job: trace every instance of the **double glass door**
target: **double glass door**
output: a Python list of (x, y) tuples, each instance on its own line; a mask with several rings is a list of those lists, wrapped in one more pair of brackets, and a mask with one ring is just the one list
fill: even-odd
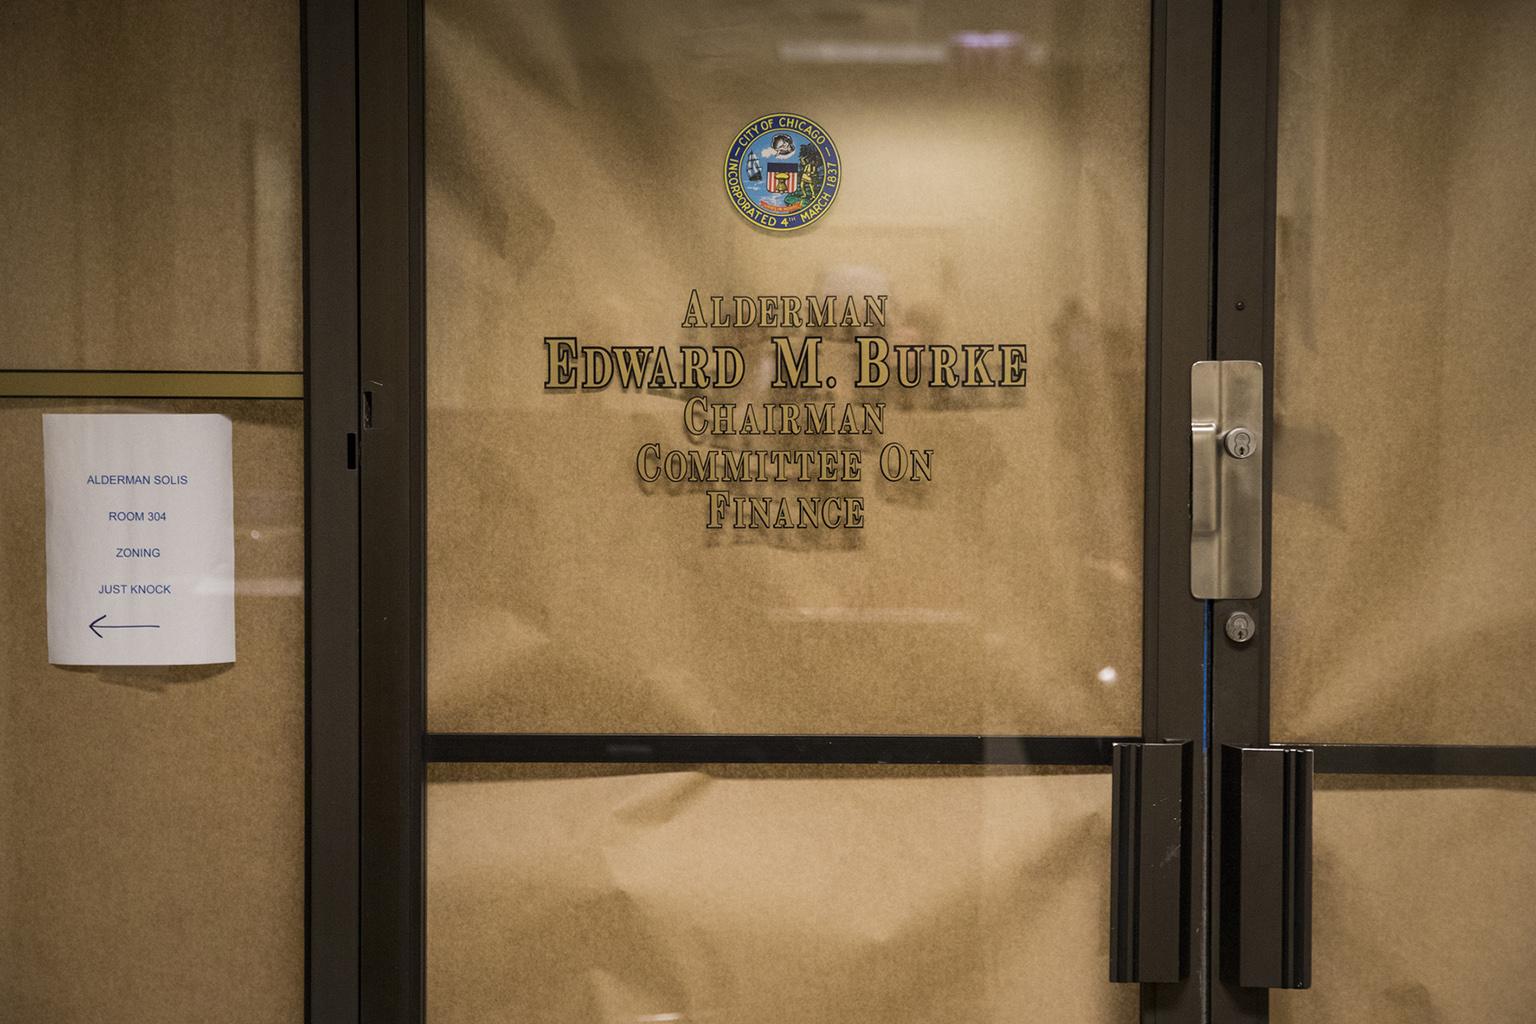
[[(1284, 3), (597, 3), (431, 2), (359, 13), (359, 458), (362, 535), (361, 1011), (367, 1020), (594, 1022), (1527, 1020), (1536, 1008), (1528, 961), (1536, 840), (1536, 717), (1520, 683), (1536, 631), (1529, 499), (1536, 490), (1536, 433), (1518, 415), (1536, 389), (1521, 351), (1533, 322), (1530, 110), (1536, 19), (1523, 5)], [(1253, 466), (1257, 588), (1207, 593), (1190, 581), (1198, 486), (1191, 366), (1256, 362), (1262, 393), (1247, 449), (1230, 442), (1212, 457)]]

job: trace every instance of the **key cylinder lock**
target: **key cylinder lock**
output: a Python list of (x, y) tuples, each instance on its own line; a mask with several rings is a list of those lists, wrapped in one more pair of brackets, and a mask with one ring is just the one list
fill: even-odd
[(1256, 440), (1252, 431), (1245, 427), (1238, 426), (1228, 430), (1223, 437), (1224, 446), (1229, 455), (1238, 459), (1245, 459), (1252, 455), (1256, 448)]

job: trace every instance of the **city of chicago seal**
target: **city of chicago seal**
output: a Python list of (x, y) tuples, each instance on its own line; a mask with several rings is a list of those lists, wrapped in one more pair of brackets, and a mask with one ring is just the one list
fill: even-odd
[(776, 231), (789, 231), (807, 226), (824, 215), (836, 197), (841, 177), (840, 157), (834, 143), (819, 123), (797, 114), (779, 113), (762, 116), (747, 124), (733, 140), (726, 159), (724, 173), (728, 195), (739, 213), (754, 224)]

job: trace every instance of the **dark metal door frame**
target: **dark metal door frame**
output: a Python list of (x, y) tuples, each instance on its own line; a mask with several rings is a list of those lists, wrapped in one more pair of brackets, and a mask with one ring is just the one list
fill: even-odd
[(1214, 0), (1154, 0), (1152, 7), (1148, 246), (1146, 481), (1143, 736), (1149, 742), (1190, 741), (1196, 750), (1186, 812), (1193, 841), (1185, 861), (1185, 920), (1178, 931), (1189, 973), (1181, 982), (1142, 986), (1142, 1024), (1201, 1024), (1205, 1019), (1209, 970), (1209, 859), (1203, 839), (1207, 829), (1210, 749), (1208, 721), (1207, 606), (1190, 595), (1189, 503), (1191, 475), (1189, 366), (1211, 356), (1212, 196)]
[[(1212, 359), (1257, 361), (1265, 366), (1263, 437), (1273, 438), (1273, 340), (1276, 64), (1278, 49), (1278, 0), (1221, 0), (1217, 12), (1217, 146), (1213, 163), (1216, 192), (1212, 304), (1214, 316)], [(1268, 990), (1238, 985), (1236, 931), (1231, 910), (1224, 907), (1220, 867), (1234, 835), (1231, 787), (1224, 788), (1229, 762), (1218, 754), (1225, 747), (1263, 747), (1269, 744), (1268, 660), (1272, 445), (1263, 445), (1263, 590), (1257, 599), (1211, 601), (1210, 710), (1209, 733), (1212, 756), (1209, 762), (1210, 809), (1208, 841), (1214, 871), (1209, 886), (1211, 933), (1210, 1020), (1215, 1024), (1268, 1021)], [(1230, 614), (1246, 611), (1258, 625), (1254, 638), (1241, 646), (1227, 639), (1223, 626)]]
[(358, 246), (355, 11), (351, 3), (303, 0), (301, 10), (303, 153), (303, 262), (305, 449), (306, 738), (305, 1011), (309, 1022), (358, 1021), (361, 820), (359, 796), (360, 618), (360, 491), (357, 467), (358, 409)]

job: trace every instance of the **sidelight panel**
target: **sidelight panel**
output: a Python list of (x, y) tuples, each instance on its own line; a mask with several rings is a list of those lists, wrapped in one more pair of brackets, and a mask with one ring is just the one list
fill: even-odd
[[(305, 937), (305, 673), (302, 407), (296, 402), (78, 402), (0, 401), (0, 462), (10, 468), (0, 495), (0, 574), (12, 594), (0, 623), (0, 793), (0, 1003), (15, 1020), (181, 1024), (220, 1020), (289, 1024), (303, 1016)], [(219, 413), (232, 419), (236, 661), (226, 664), (186, 666), (58, 666), (48, 664), (42, 418), (44, 413)]]

